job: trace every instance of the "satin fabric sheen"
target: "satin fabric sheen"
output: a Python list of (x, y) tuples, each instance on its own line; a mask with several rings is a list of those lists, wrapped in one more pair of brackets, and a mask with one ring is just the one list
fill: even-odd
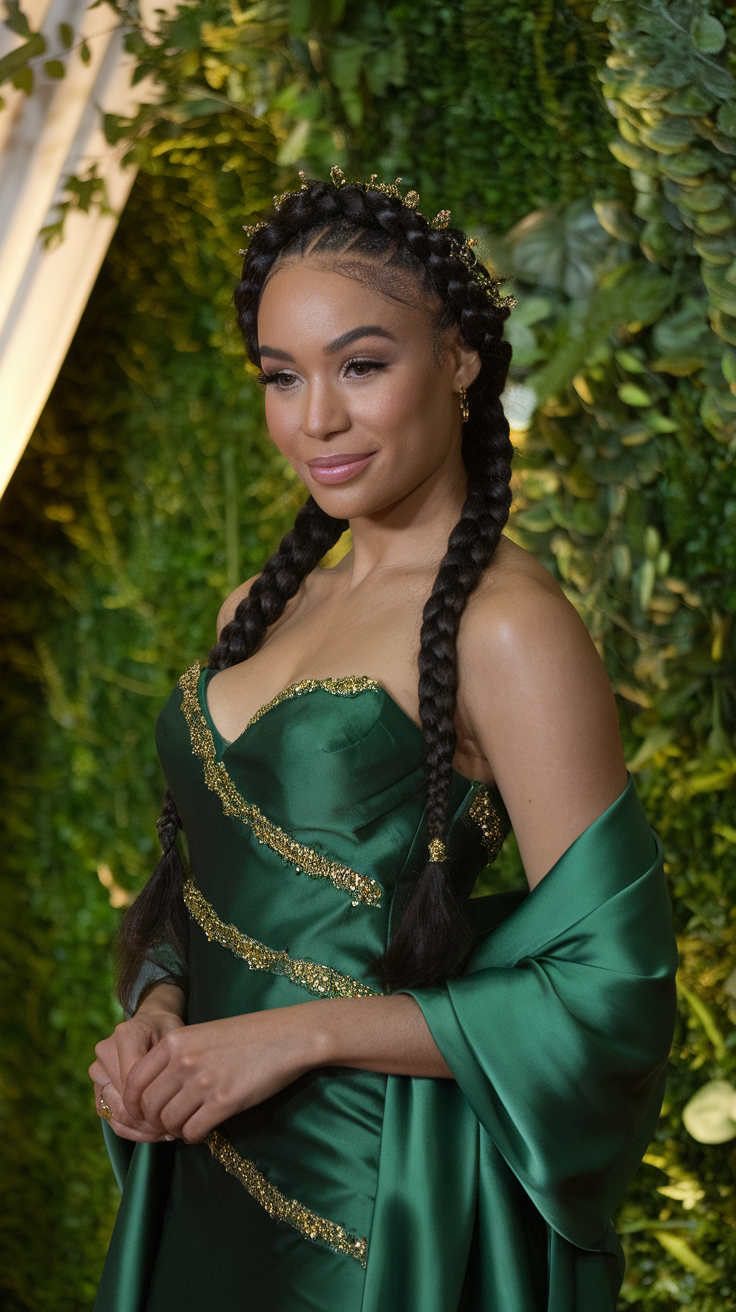
[[(368, 1242), (367, 1266), (271, 1217), (201, 1144), (131, 1145), (103, 1127), (123, 1195), (94, 1312), (200, 1312), (205, 1306), (245, 1312), (613, 1312), (622, 1275), (622, 1255), (609, 1219), (655, 1129), (674, 1020), (675, 949), (660, 850), (630, 782), (623, 795), (569, 849), (533, 893), (472, 899), (467, 905), (479, 942), (463, 976), (438, 988), (411, 990), (456, 1080), (411, 1079), (343, 1069), (313, 1071), (271, 1099), (219, 1127), (231, 1144), (285, 1195)], [(426, 854), (421, 731), (380, 687), (341, 697), (319, 688), (275, 705), (228, 746), (206, 714), (206, 671), (199, 684), (199, 701), (218, 753), (239, 793), (291, 837), (379, 882), (381, 906), (358, 904), (328, 880), (295, 873), (208, 789), (175, 689), (160, 718), (157, 738), (162, 765), (183, 819), (193, 880), (222, 921), (294, 958), (313, 960), (378, 989), (371, 963), (382, 950)], [(188, 956), (189, 1023), (312, 1000), (313, 996), (288, 977), (255, 970), (192, 923)], [(448, 845), (469, 887), (486, 862), (480, 829), (468, 813), (478, 788), (455, 774)]]

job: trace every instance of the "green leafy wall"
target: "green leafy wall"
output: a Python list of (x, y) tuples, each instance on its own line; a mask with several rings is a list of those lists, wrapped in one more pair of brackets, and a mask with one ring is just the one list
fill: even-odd
[[(12, 1312), (70, 1312), (90, 1307), (117, 1199), (86, 1087), (93, 1041), (113, 1024), (109, 946), (122, 904), (141, 886), (154, 862), (154, 822), (162, 784), (153, 748), (154, 716), (182, 668), (208, 650), (219, 601), (237, 580), (255, 571), (293, 516), (301, 491), (267, 444), (259, 392), (244, 366), (230, 305), (241, 225), (304, 167), (322, 177), (337, 162), (352, 176), (401, 176), (420, 191), (425, 212), (447, 207), (484, 240), (520, 299), (510, 323), (514, 383), (540, 399), (531, 427), (519, 436), (513, 533), (556, 573), (593, 632), (617, 688), (628, 756), (665, 847), (683, 953), (682, 1009), (661, 1130), (621, 1211), (630, 1264), (622, 1305), (711, 1312), (736, 1302), (736, 1249), (732, 1143), (702, 1145), (683, 1130), (681, 1109), (706, 1080), (734, 1080), (736, 1004), (728, 991), (734, 952), (734, 700), (735, 520), (730, 274), (735, 230), (730, 10), (693, 3), (485, 3), (263, 3), (184, 7), (153, 45), (135, 25), (128, 45), (162, 86), (161, 104), (130, 123), (108, 118), (107, 134), (126, 142), (142, 170), (61, 376), (0, 510), (6, 594), (2, 604), (3, 726), (2, 1020), (4, 1061), (0, 1165), (10, 1198), (0, 1224), (2, 1304)], [(509, 849), (494, 880), (514, 880), (519, 866)]]

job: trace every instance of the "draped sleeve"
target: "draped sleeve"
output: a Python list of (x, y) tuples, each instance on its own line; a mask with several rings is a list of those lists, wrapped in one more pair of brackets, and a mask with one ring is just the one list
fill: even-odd
[[(550, 1227), (579, 1249), (604, 1249), (610, 1245), (610, 1218), (654, 1132), (662, 1100), (664, 1073), (674, 1028), (676, 951), (660, 846), (643, 813), (631, 779), (621, 797), (577, 839), (537, 887), (500, 925), (483, 935), (464, 975), (439, 987), (411, 990), (444, 1058), (478, 1122)], [(473, 909), (481, 924), (497, 915), (493, 897)]]

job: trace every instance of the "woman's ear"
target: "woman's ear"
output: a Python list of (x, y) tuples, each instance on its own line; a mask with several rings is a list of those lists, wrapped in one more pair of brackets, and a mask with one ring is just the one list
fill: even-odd
[(453, 390), (458, 391), (462, 388), (467, 388), (476, 380), (481, 368), (481, 362), (478, 352), (474, 349), (467, 346), (463, 340), (458, 327), (454, 326), (448, 333), (445, 342), (445, 348), (454, 365)]
[(461, 352), (461, 358), (456, 373), (456, 380), (457, 386), (467, 388), (474, 382), (481, 370), (481, 361), (478, 352), (463, 345)]

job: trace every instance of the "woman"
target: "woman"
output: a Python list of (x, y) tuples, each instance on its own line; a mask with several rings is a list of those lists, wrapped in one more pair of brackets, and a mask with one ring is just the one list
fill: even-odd
[[(186, 672), (159, 719), (158, 746), (169, 787), (160, 827), (164, 858), (124, 924), (121, 999), (134, 1015), (98, 1046), (90, 1073), (124, 1194), (96, 1307), (99, 1312), (182, 1312), (207, 1307), (285, 1312), (611, 1312), (623, 1269), (610, 1217), (655, 1128), (673, 1022), (675, 953), (659, 848), (626, 775), (613, 696), (598, 656), (578, 616), (544, 568), (505, 538), (512, 450), (500, 400), (510, 353), (501, 336), (508, 307), (445, 211), (431, 225), (397, 186), (350, 184), (334, 169), (331, 184), (302, 181), (253, 232), (235, 299), (249, 356), (262, 370), (270, 435), (311, 494), (264, 572), (226, 600), (208, 669)], [(468, 900), (479, 872), (497, 854), (511, 820), (532, 893)], [(354, 547), (333, 569), (318, 565), (349, 524)], [(186, 872), (174, 841), (181, 825), (189, 848)]]

